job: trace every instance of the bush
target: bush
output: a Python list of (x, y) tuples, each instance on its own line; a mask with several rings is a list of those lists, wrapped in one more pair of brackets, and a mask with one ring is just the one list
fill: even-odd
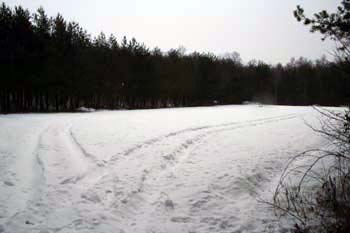
[(290, 218), (295, 222), (293, 231), (296, 233), (310, 233), (314, 232), (335, 233), (346, 233), (350, 232), (350, 113), (348, 109), (345, 113), (339, 113), (324, 109), (318, 108), (314, 108), (322, 114), (321, 129), (313, 129), (327, 138), (329, 143), (322, 148), (315, 150), (311, 150), (301, 153), (290, 160), (282, 175), (274, 195), (273, 204), (276, 213), (279, 217)]

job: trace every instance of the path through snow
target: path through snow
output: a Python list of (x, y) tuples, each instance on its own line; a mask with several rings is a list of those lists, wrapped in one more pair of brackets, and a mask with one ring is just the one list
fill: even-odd
[(225, 106), (217, 107), (127, 111), (110, 111), (81, 114), (33, 114), (0, 116), (0, 182), (0, 232), (19, 233), (36, 232), (41, 233), (60, 232), (134, 232), (138, 233), (151, 232), (274, 232), (283, 231), (284, 227), (276, 224), (272, 211), (257, 200), (271, 198), (271, 193), (287, 160), (298, 152), (320, 146), (324, 141), (305, 125), (304, 120), (317, 126), (318, 113), (310, 107), (252, 106)]

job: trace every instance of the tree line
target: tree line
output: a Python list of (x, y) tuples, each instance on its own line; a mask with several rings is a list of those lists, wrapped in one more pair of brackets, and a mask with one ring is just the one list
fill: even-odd
[(245, 101), (256, 101), (265, 103), (289, 105), (308, 105), (312, 104), (329, 105), (341, 105), (349, 103), (350, 95), (350, 79), (342, 67), (347, 67), (344, 60), (331, 62), (324, 58), (314, 61), (303, 58), (293, 59), (285, 65), (272, 65), (253, 60), (244, 65), (236, 52), (225, 56), (219, 56), (209, 53), (185, 53), (183, 48), (172, 49), (164, 53), (158, 48), (150, 48), (134, 39), (124, 37), (119, 40), (113, 35), (106, 36), (103, 32), (94, 38), (76, 22), (67, 22), (60, 13), (55, 17), (48, 17), (42, 7), (32, 14), (21, 6), (11, 8), (3, 2), (0, 8), (0, 113), (29, 112), (72, 111), (82, 106), (107, 109), (116, 109), (125, 108), (129, 109), (211, 105), (212, 104), (240, 104)]

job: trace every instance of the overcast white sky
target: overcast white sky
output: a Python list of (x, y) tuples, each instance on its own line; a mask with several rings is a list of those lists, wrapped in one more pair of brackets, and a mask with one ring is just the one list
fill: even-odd
[(303, 56), (312, 59), (319, 58), (324, 54), (331, 58), (329, 54), (333, 49), (333, 42), (321, 42), (319, 35), (309, 33), (309, 29), (296, 21), (293, 16), (293, 11), (298, 4), (304, 7), (307, 14), (311, 14), (316, 11), (324, 9), (334, 10), (341, 0), (194, 0), (56, 0), (5, 0), (5, 3), (11, 6), (20, 5), (33, 11), (42, 5), (50, 17), (60, 12), (67, 20), (75, 20), (93, 35), (103, 31), (107, 34), (114, 33), (119, 40), (125, 35), (129, 38), (133, 37), (151, 47), (158, 46), (164, 51), (182, 45), (190, 52), (195, 51), (208, 51), (218, 54), (235, 51), (239, 52), (244, 61), (252, 59), (259, 59), (269, 63), (288, 62), (290, 58)]

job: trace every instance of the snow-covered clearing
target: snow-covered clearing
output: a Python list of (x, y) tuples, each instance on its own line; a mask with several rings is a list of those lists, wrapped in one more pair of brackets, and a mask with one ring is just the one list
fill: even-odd
[(127, 233), (228, 232), (271, 232), (283, 230), (283, 226), (276, 225), (272, 210), (257, 200), (270, 198), (287, 160), (296, 153), (322, 145), (325, 141), (304, 124), (304, 120), (317, 126), (319, 114), (310, 107), (294, 107), (245, 105), (247, 106), (234, 106), (126, 111), (105, 111), (92, 113), (0, 115), (0, 232), (23, 233), (33, 232), (48, 233), (96, 232), (105, 233), (123, 232)]

